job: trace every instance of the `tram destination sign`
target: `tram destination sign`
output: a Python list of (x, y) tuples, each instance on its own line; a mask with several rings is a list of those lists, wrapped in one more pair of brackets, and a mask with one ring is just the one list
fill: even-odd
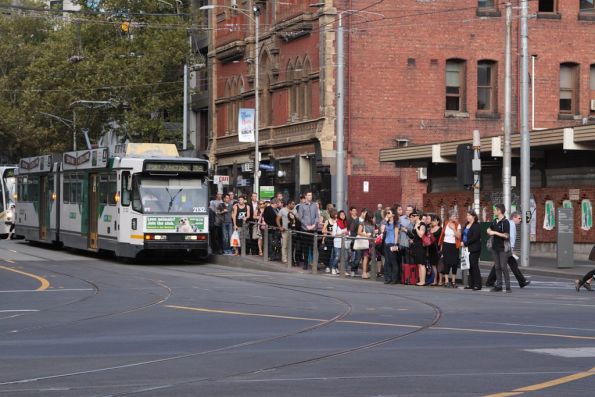
[(195, 163), (173, 162), (164, 162), (161, 161), (157, 162), (145, 162), (144, 166), (145, 172), (174, 172), (178, 173), (195, 172), (199, 172), (203, 173), (206, 172), (207, 168), (206, 164), (202, 163)]

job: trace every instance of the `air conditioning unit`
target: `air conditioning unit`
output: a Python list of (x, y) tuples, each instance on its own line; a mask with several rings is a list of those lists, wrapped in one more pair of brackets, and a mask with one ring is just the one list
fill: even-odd
[(591, 111), (595, 111), (595, 99), (592, 99), (590, 102), (590, 109)]
[(424, 181), (428, 179), (427, 174), (427, 168), (425, 167), (419, 167), (421, 168), (417, 168), (417, 177), (419, 181)]
[(254, 168), (254, 163), (250, 162), (246, 162), (248, 163), (243, 163), (241, 167), (242, 172), (253, 172)]

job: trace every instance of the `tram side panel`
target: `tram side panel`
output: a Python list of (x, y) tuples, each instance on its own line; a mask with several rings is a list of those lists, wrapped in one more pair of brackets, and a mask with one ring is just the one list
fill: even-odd
[(87, 180), (82, 172), (65, 172), (61, 174), (62, 186), (62, 198), (60, 201), (60, 239), (66, 247), (81, 249), (87, 249), (87, 231), (85, 226), (88, 222), (84, 219), (84, 199), (85, 191), (84, 185)]

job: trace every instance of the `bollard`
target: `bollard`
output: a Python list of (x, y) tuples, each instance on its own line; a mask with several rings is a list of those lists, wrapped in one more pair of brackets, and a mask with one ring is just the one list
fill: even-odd
[(317, 241), (318, 243), (318, 237), (316, 233), (314, 233), (313, 236), (313, 242), (312, 263), (311, 262), (312, 269), (312, 274), (316, 274), (318, 271), (318, 256), (319, 258), (318, 246)]
[(248, 223), (244, 222), (241, 228), (240, 233), (240, 252), (242, 257), (246, 257), (247, 249), (246, 244), (247, 240), (246, 236), (248, 232), (247, 224)]
[(346, 253), (345, 244), (346, 237), (344, 236), (345, 235), (341, 236), (341, 244), (339, 260), (339, 272), (340, 276), (344, 276), (345, 272), (346, 263), (345, 261), (346, 257)]
[(269, 242), (269, 229), (268, 225), (264, 224), (263, 239), (263, 257), (264, 261), (268, 261), (269, 259), (269, 252), (268, 248)]
[(370, 242), (370, 252), (369, 267), (370, 279), (375, 280), (377, 279), (377, 271), (378, 267), (377, 256), (375, 241), (373, 240), (371, 241)]
[(293, 265), (293, 242), (292, 244), (293, 235), (292, 230), (287, 229), (286, 233), (288, 234), (287, 251), (287, 266), (290, 270), (291, 269)]

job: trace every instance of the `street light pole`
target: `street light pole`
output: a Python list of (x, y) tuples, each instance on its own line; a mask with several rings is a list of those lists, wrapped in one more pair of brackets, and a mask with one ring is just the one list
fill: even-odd
[(336, 117), (336, 181), (336, 202), (338, 210), (345, 210), (345, 187), (344, 142), (344, 66), (344, 33), (342, 21), (342, 13), (338, 13), (337, 44), (337, 89), (336, 98), (337, 102)]
[(255, 78), (255, 119), (254, 123), (255, 133), (255, 157), (254, 164), (255, 162), (254, 175), (254, 192), (256, 192), (258, 197), (260, 197), (259, 186), (260, 163), (259, 146), (259, 22), (260, 10), (258, 6), (254, 6), (253, 10), (254, 14), (255, 32), (254, 60), (255, 72)]
[(529, 267), (530, 250), (529, 231), (531, 214), (530, 205), (530, 138), (528, 120), (528, 98), (529, 94), (528, 67), (528, 0), (521, 0), (521, 12), (520, 25), (521, 47), (520, 88), (521, 106), (520, 114), (521, 140), (521, 204), (522, 214), (521, 237), (521, 266), (525, 267)]
[(505, 72), (504, 103), (505, 107), (504, 112), (504, 139), (503, 162), (503, 202), (507, 214), (511, 214), (511, 124), (511, 111), (512, 95), (511, 72), (511, 54), (512, 20), (512, 3), (506, 3), (506, 30), (505, 53)]

